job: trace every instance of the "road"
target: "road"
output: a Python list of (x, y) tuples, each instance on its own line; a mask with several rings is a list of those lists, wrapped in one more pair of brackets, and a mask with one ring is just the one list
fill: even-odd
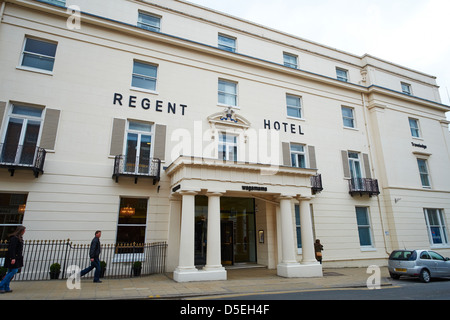
[(398, 280), (392, 280), (392, 286), (382, 286), (381, 289), (353, 288), (336, 288), (289, 292), (267, 292), (255, 294), (245, 294), (209, 297), (204, 297), (205, 299), (226, 300), (450, 300), (450, 279), (435, 279), (431, 282), (426, 284), (420, 282), (416, 279), (402, 279)]

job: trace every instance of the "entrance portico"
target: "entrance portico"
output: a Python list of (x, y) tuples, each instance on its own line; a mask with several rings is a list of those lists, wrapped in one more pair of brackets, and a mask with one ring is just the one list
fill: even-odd
[[(179, 282), (215, 280), (226, 280), (227, 274), (221, 262), (221, 217), (220, 200), (222, 196), (251, 197), (274, 204), (279, 213), (275, 221), (279, 226), (279, 234), (267, 234), (264, 238), (281, 242), (281, 254), (277, 266), (277, 275), (285, 277), (311, 277), (322, 276), (322, 266), (315, 260), (311, 217), (309, 209), (311, 197), (310, 176), (317, 174), (315, 169), (294, 168), (281, 166), (269, 171), (266, 165), (232, 162), (219, 160), (188, 157), (179, 157), (166, 170), (172, 181), (171, 211), (169, 237), (169, 247), (173, 248), (168, 258), (168, 264), (176, 267), (174, 271), (174, 280)], [(196, 268), (195, 263), (195, 198), (199, 195), (208, 196), (206, 264), (203, 268)], [(294, 202), (300, 202), (300, 214), (302, 233), (302, 262), (297, 261), (292, 207)], [(273, 233), (278, 228), (272, 227)], [(277, 259), (275, 254), (272, 259)]]

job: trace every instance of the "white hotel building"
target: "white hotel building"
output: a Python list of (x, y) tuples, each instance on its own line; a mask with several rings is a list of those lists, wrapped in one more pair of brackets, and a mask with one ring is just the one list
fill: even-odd
[[(0, 0), (0, 228), (2, 239), (20, 223), (27, 227), (26, 239), (68, 239), (89, 243), (96, 229), (102, 230), (102, 243), (167, 241), (167, 271), (173, 272), (175, 281), (226, 279), (227, 265), (258, 264), (276, 270), (281, 277), (322, 276), (322, 265), (315, 260), (313, 242), (318, 238), (324, 246), (323, 265), (331, 267), (386, 265), (389, 253), (396, 248), (431, 248), (445, 256), (450, 254), (449, 232), (450, 212), (450, 135), (445, 114), (450, 108), (441, 102), (435, 77), (370, 55), (358, 56), (180, 0)], [(74, 4), (80, 11), (66, 9)]]

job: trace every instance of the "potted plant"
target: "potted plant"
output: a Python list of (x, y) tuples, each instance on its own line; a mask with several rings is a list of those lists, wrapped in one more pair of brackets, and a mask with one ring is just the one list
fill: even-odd
[(100, 261), (100, 278), (103, 278), (105, 274), (106, 270), (106, 265), (108, 264), (104, 261)]
[(59, 277), (61, 266), (59, 263), (53, 263), (50, 267), (50, 279), (58, 279)]
[(133, 263), (133, 275), (136, 276), (140, 276), (141, 272), (142, 264), (140, 261), (137, 261)]

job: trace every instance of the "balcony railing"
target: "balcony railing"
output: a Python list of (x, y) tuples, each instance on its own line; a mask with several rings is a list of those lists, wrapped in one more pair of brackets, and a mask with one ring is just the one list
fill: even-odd
[(322, 179), (321, 174), (318, 174), (314, 176), (311, 176), (310, 180), (311, 182), (311, 186), (312, 192), (313, 194), (320, 193), (323, 189), (322, 183)]
[(39, 173), (43, 173), (44, 161), (45, 163), (46, 150), (42, 148), (34, 146), (27, 146), (21, 145), (17, 146), (8, 144), (0, 144), (0, 167), (8, 168), (12, 177), (16, 169), (28, 169), (33, 171), (35, 177), (38, 177)]
[(360, 196), (367, 194), (370, 196), (372, 196), (380, 194), (378, 185), (378, 181), (376, 179), (364, 178), (355, 178), (349, 180), (349, 192), (352, 196), (355, 194), (360, 194)]
[(130, 161), (126, 156), (122, 155), (116, 155), (114, 163), (114, 170), (113, 177), (117, 183), (119, 176), (126, 176), (135, 178), (135, 183), (137, 183), (138, 178), (149, 178), (153, 179), (153, 184), (160, 180), (160, 172), (161, 160), (156, 158), (140, 158), (138, 157), (134, 158)]

